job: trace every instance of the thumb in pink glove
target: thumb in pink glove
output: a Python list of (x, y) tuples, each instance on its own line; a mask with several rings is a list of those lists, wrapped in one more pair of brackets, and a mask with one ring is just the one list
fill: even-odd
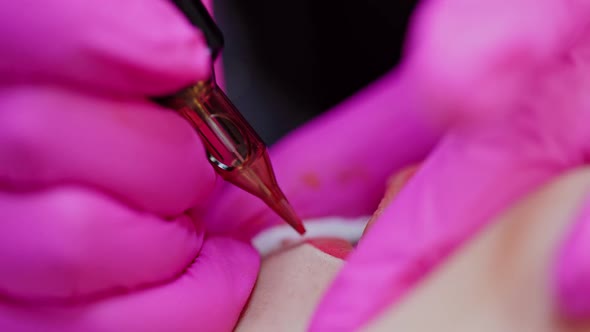
[(250, 246), (229, 237), (218, 236), (207, 231), (202, 213), (189, 217), (187, 210), (204, 211), (216, 181), (197, 136), (187, 123), (175, 113), (148, 102), (147, 96), (166, 94), (208, 75), (208, 53), (203, 39), (167, 0), (78, 2), (56, 0), (40, 3), (26, 0), (0, 4), (0, 48), (2, 55), (0, 66), (0, 259), (0, 331), (227, 331), (232, 329), (249, 295), (258, 271), (258, 256)]
[[(548, 1), (474, 2), (458, 0), (429, 1), (419, 12), (404, 69), (411, 90), (423, 100), (423, 112), (436, 115), (436, 119), (451, 126), (447, 133), (408, 185), (383, 213), (358, 246), (322, 301), (311, 325), (311, 331), (351, 331), (360, 328), (387, 306), (397, 302), (423, 276), (500, 212), (527, 193), (556, 176), (587, 162), (590, 137), (590, 100), (586, 97), (590, 82), (587, 52), (590, 39), (587, 30), (588, 7), (576, 2)], [(566, 314), (590, 315), (588, 261), (586, 254), (589, 221), (585, 212), (566, 243), (556, 269), (556, 299)]]

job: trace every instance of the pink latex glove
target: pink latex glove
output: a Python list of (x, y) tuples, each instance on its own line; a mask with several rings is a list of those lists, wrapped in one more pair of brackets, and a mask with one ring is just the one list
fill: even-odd
[[(365, 237), (327, 293), (311, 325), (313, 331), (352, 331), (361, 327), (387, 306), (397, 302), (418, 280), (516, 200), (558, 175), (588, 162), (590, 142), (590, 55), (589, 5), (581, 1), (543, 0), (496, 1), (441, 0), (427, 2), (418, 13), (407, 54), (405, 72), (411, 89), (423, 102), (424, 111), (451, 128), (414, 177)], [(585, 209), (559, 254), (553, 277), (557, 304), (564, 314), (578, 317), (590, 314), (590, 263), (588, 252), (590, 217)]]
[[(148, 101), (148, 96), (168, 94), (208, 74), (209, 56), (203, 38), (167, 0), (43, 1), (2, 1), (0, 14), (0, 168), (0, 331), (228, 331), (232, 329), (250, 293), (258, 271), (259, 258), (251, 246), (229, 237), (216, 235), (208, 230), (201, 212), (206, 209), (216, 181), (214, 172), (207, 162), (199, 139), (187, 122), (174, 112), (159, 107)], [(186, 213), (191, 208), (193, 219)]]
[[(325, 116), (290, 136), (273, 150), (273, 159), (280, 182), (297, 211), (305, 218), (333, 215), (356, 216), (372, 213), (382, 195), (386, 177), (402, 166), (427, 158), (420, 170), (367, 234), (321, 302), (310, 329), (314, 331), (355, 331), (386, 307), (398, 301), (425, 274), (496, 215), (527, 193), (553, 178), (588, 161), (588, 145), (590, 141), (590, 80), (588, 76), (590, 37), (588, 30), (590, 8), (583, 1), (539, 0), (500, 1), (435, 0), (424, 3), (415, 17), (404, 63), (399, 68)], [(590, 230), (589, 207), (582, 215), (559, 255), (555, 271), (556, 298), (562, 311), (569, 315), (590, 315), (590, 261), (587, 256)], [(239, 214), (229, 215), (212, 210), (220, 228), (241, 224), (249, 235), (278, 221), (247, 196), (230, 189), (227, 201), (217, 203), (226, 210), (240, 205)], [(261, 221), (254, 228), (251, 220)]]

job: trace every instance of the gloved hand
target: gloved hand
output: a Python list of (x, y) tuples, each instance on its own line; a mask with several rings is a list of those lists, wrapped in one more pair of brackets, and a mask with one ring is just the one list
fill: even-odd
[[(312, 331), (355, 331), (387, 306), (397, 301), (427, 272), (509, 205), (552, 178), (587, 161), (590, 130), (588, 59), (589, 35), (586, 30), (590, 8), (581, 1), (533, 0), (506, 1), (434, 0), (422, 4), (414, 21), (405, 59), (400, 68), (328, 114), (289, 137), (271, 152), (280, 183), (297, 211), (305, 218), (330, 215), (355, 216), (371, 213), (383, 193), (386, 177), (405, 165), (428, 158), (404, 190), (365, 236), (321, 302), (311, 326)], [(564, 313), (571, 315), (590, 315), (590, 262), (586, 256), (590, 223), (589, 212), (585, 210), (565, 243), (554, 272), (556, 297)], [(223, 215), (216, 209), (212, 216), (222, 225), (243, 223), (251, 234), (276, 222), (274, 217), (236, 191), (227, 194), (233, 199), (218, 203), (221, 207), (239, 206), (243, 217)], [(256, 228), (243, 220), (260, 220)]]
[(249, 295), (258, 271), (259, 258), (252, 247), (236, 240), (210, 233), (203, 217), (216, 180), (213, 170), (207, 162), (199, 139), (187, 122), (177, 114), (149, 102), (148, 97), (168, 94), (208, 74), (209, 58), (204, 39), (167, 0), (97, 1), (24, 1), (4, 1), (0, 6), (0, 150), (0, 331), (228, 331), (232, 329)]
[[(395, 202), (387, 208), (359, 245), (321, 303), (311, 326), (313, 331), (351, 331), (361, 327), (383, 309), (399, 300), (416, 282), (499, 213), (529, 192), (564, 172), (588, 162), (590, 143), (590, 100), (587, 92), (590, 87), (590, 35), (588, 28), (590, 6), (582, 2), (544, 1), (493, 1), (442, 0), (428, 2), (420, 9), (408, 50), (405, 71), (410, 88), (423, 102), (423, 112), (450, 129)], [(563, 313), (575, 317), (590, 315), (590, 262), (588, 255), (590, 216), (587, 206), (582, 212), (559, 254), (552, 277), (557, 302)]]

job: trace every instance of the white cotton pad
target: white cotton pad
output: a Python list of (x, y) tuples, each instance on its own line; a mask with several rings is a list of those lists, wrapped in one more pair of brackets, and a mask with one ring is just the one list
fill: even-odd
[(263, 257), (282, 247), (285, 242), (297, 242), (305, 239), (321, 237), (331, 237), (340, 238), (355, 244), (360, 239), (366, 224), (370, 217), (364, 216), (356, 218), (330, 217), (304, 220), (304, 224), (307, 230), (306, 234), (302, 237), (288, 225), (279, 225), (266, 230), (257, 235), (252, 242), (254, 246)]

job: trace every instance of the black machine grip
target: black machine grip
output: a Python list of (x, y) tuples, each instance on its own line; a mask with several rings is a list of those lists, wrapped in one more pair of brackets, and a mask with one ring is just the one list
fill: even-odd
[(223, 48), (224, 44), (223, 34), (209, 13), (207, 9), (200, 0), (171, 0), (177, 7), (185, 15), (192, 25), (200, 29), (204, 34), (208, 45), (211, 51), (212, 59), (215, 60)]

